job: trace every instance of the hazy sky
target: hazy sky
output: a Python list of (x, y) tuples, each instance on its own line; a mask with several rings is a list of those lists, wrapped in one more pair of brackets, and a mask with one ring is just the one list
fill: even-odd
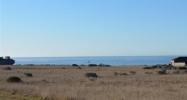
[(1, 6), (0, 21), (0, 56), (9, 55), (15, 57), (23, 57), (64, 56), (141, 56), (164, 55), (187, 55), (187, 0), (0, 0), (1, 1), (0, 8)]

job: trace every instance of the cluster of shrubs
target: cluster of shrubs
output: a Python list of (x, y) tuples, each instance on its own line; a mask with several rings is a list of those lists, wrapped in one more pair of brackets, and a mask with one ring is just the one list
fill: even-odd
[[(115, 77), (116, 76), (121, 75), (129, 75), (127, 73), (123, 72), (122, 73), (114, 72)], [(134, 71), (129, 71), (129, 73), (134, 75), (135, 74), (137, 73)]]
[[(24, 82), (21, 80), (22, 79), (16, 76), (12, 76), (8, 78), (7, 78), (6, 82), (11, 83), (15, 83)], [(32, 77), (33, 75), (30, 73), (24, 73), (24, 75), (28, 77)]]
[[(11, 83), (19, 83), (24, 81), (20, 80), (22, 79), (16, 76), (12, 76), (8, 78), (7, 77), (6, 82)], [(23, 73), (24, 75), (28, 77), (32, 77), (34, 75), (30, 73)], [(4, 70), (13, 70), (9, 67), (5, 67), (5, 68), (2, 69)]]
[[(101, 67), (110, 67), (110, 65), (104, 64), (97, 64), (99, 65), (95, 64), (88, 64), (87, 66), (90, 67), (98, 67), (96, 66)], [(73, 66), (85, 66), (87, 65), (80, 64), (82, 65), (75, 64), (70, 65)]]
[(121, 75), (128, 75), (128, 74), (124, 72), (122, 73), (114, 72), (115, 77), (116, 76)]
[[(158, 65), (150, 66), (146, 66), (142, 69), (157, 69), (155, 68), (160, 69), (161, 69), (161, 71), (157, 71), (157, 74), (162, 75), (169, 74), (165, 72), (167, 71), (165, 70), (169, 70), (173, 69), (175, 70), (171, 73), (174, 74), (187, 74), (187, 67), (186, 66), (184, 67), (175, 67), (169, 64), (170, 65)], [(145, 74), (153, 74), (153, 72), (145, 72)]]
[(158, 65), (150, 66), (146, 66), (142, 69), (157, 69), (155, 68), (162, 69), (171, 69), (175, 67), (171, 65), (165, 65), (167, 64), (163, 65)]
[(95, 64), (88, 64), (88, 67), (97, 67), (95, 66), (102, 67), (110, 67), (110, 65), (104, 64), (97, 64), (99, 65)]

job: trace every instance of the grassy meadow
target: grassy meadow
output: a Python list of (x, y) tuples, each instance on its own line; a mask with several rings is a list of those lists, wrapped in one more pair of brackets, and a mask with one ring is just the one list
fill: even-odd
[[(187, 73), (180, 73), (176, 74), (172, 73), (177, 69), (169, 69), (165, 71), (168, 74), (160, 75), (156, 72), (162, 70), (158, 68), (154, 69), (143, 69), (144, 66), (125, 66), (121, 67), (117, 66), (113, 67), (90, 67), (82, 66), (84, 67), (62, 66), (10, 66), (0, 66), (0, 100), (3, 98), (2, 94), (5, 93), (11, 97), (13, 95), (20, 95), (34, 98), (31, 100), (187, 100)], [(5, 80), (12, 76), (16, 76), (21, 78), (22, 82), (16, 83), (9, 83)], [(85, 74), (91, 72), (98, 74), (98, 78), (86, 77)], [(34, 76), (30, 77), (26, 76), (24, 73), (30, 73)], [(12, 70), (5, 70), (6, 67), (10, 67)], [(29, 98), (25, 98), (22, 100), (30, 100)], [(8, 98), (5, 100), (14, 100)]]

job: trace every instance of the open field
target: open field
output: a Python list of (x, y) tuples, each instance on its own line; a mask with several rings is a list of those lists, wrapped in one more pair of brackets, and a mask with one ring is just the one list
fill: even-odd
[[(11, 93), (7, 92), (10, 96), (20, 94), (27, 97), (31, 96), (32, 97), (41, 98), (45, 100), (187, 100), (187, 74), (173, 74), (173, 69), (165, 71), (169, 74), (163, 75), (158, 75), (157, 72), (162, 69), (142, 69), (143, 66), (135, 67), (83, 67), (59, 66), (0, 66), (0, 91), (10, 91)], [(6, 82), (6, 79), (11, 76), (16, 76), (20, 77), (23, 82), (17, 83), (10, 83)], [(84, 75), (89, 72), (97, 73), (98, 78), (89, 78)], [(23, 74), (26, 73), (32, 73), (33, 77), (28, 77)], [(11, 67), (11, 70), (4, 70), (5, 67)], [(2, 93), (6, 92), (0, 92), (0, 100), (2, 97)], [(25, 98), (22, 100), (31, 100), (26, 98)], [(8, 98), (7, 98), (7, 100), (13, 100)], [(123, 74), (126, 73), (127, 75)]]

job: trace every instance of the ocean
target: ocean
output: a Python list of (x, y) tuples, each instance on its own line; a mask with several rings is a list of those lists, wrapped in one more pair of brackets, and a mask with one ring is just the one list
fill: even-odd
[(67, 65), (76, 64), (80, 65), (82, 64), (86, 65), (91, 64), (106, 64), (114, 66), (134, 65), (148, 65), (165, 64), (169, 64), (171, 59), (178, 57), (179, 56), (107, 56), (101, 57), (103, 56), (99, 56), (97, 57), (14, 57), (13, 59), (15, 60), (15, 64), (22, 64), (20, 65), (31, 64), (42, 65), (42, 64), (59, 65)]

